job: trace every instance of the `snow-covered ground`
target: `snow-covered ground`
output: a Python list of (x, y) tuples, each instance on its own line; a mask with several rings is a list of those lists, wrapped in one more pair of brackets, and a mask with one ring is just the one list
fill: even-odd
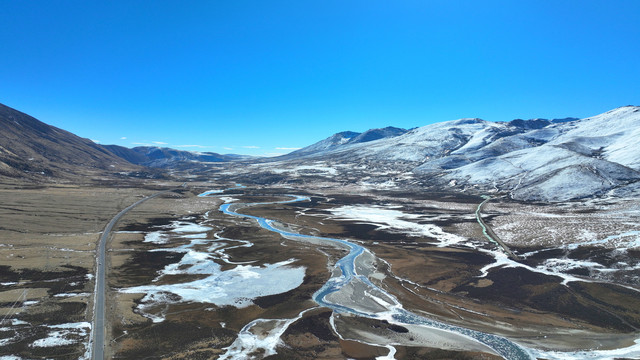
[[(550, 205), (542, 205), (502, 202), (490, 202), (485, 211), (491, 215), (491, 225), (496, 234), (510, 246), (532, 249), (519, 255), (529, 263), (535, 263), (538, 269), (558, 273), (580, 273), (595, 280), (610, 281), (632, 285), (639, 281), (640, 261), (632, 253), (640, 248), (640, 206), (637, 202), (610, 198), (606, 199)], [(547, 258), (546, 251), (556, 254), (553, 258)]]
[[(291, 324), (300, 319), (307, 312), (316, 308), (313, 308), (302, 311), (299, 315), (294, 318), (288, 319), (257, 319), (244, 326), (239, 333), (237, 338), (229, 347), (225, 348), (226, 352), (218, 360), (242, 360), (252, 358), (247, 354), (253, 354), (263, 352), (265, 357), (277, 354), (276, 347), (282, 345), (281, 337)], [(253, 330), (254, 327), (261, 329)]]
[[(89, 335), (91, 328), (91, 324), (87, 322), (67, 323), (51, 325), (34, 325), (30, 323), (16, 319), (9, 319), (5, 317), (2, 321), (3, 326), (0, 327), (0, 331), (12, 334), (11, 336), (0, 339), (0, 346), (4, 346), (21, 341), (32, 336), (33, 333), (39, 334), (44, 333), (45, 337), (36, 338), (28, 345), (33, 348), (47, 348), (65, 346), (77, 344), (85, 344), (89, 350)], [(0, 360), (7, 359), (23, 359), (15, 355), (7, 355), (5, 356), (0, 356)], [(79, 358), (88, 360), (85, 355)]]
[(69, 323), (49, 326), (50, 330), (46, 338), (39, 339), (33, 342), (31, 346), (34, 347), (53, 347), (73, 344), (83, 340), (88, 336), (89, 331), (91, 328), (91, 324), (87, 322), (80, 322), (78, 323)]
[[(159, 305), (187, 302), (197, 302), (208, 303), (220, 306), (230, 305), (240, 308), (246, 307), (252, 304), (252, 300), (258, 297), (276, 294), (288, 291), (301, 285), (305, 274), (305, 269), (301, 267), (290, 266), (295, 260), (291, 260), (262, 266), (238, 265), (233, 269), (222, 271), (221, 266), (213, 261), (209, 254), (189, 251), (179, 263), (168, 265), (161, 273), (160, 278), (164, 275), (191, 274), (198, 274), (207, 275), (207, 278), (174, 284), (158, 285), (144, 285), (119, 290), (124, 293), (139, 293), (146, 294), (142, 300), (141, 311)], [(155, 322), (164, 320), (157, 315), (153, 315), (152, 318)]]
[[(485, 277), (491, 269), (514, 267), (524, 268), (530, 271), (546, 275), (560, 277), (563, 284), (574, 281), (582, 281), (587, 282), (608, 280), (619, 272), (624, 276), (628, 273), (634, 273), (640, 270), (640, 261), (627, 259), (618, 263), (605, 265), (588, 259), (583, 260), (567, 258), (551, 258), (533, 266), (528, 265), (510, 258), (498, 248), (461, 236), (446, 232), (435, 225), (428, 222), (439, 217), (407, 213), (390, 206), (385, 207), (369, 205), (348, 205), (329, 209), (333, 219), (346, 220), (375, 225), (381, 230), (404, 233), (408, 236), (434, 238), (436, 246), (460, 246), (475, 249), (491, 256), (495, 259), (493, 263), (489, 264), (482, 268), (480, 277)], [(640, 231), (629, 231), (620, 234), (602, 237), (591, 238), (587, 241), (580, 241), (565, 245), (567, 249), (575, 249), (580, 246), (600, 246), (613, 247), (618, 253), (640, 246)], [(570, 273), (577, 269), (589, 269), (592, 278), (578, 277)], [(548, 218), (560, 221), (566, 221), (563, 216), (551, 213), (538, 215), (548, 219), (545, 226), (549, 227)], [(544, 248), (538, 251), (520, 255), (525, 259), (539, 252), (550, 248)], [(503, 228), (499, 228), (499, 235), (503, 234)], [(532, 232), (522, 227), (521, 231)]]
[[(251, 243), (244, 240), (234, 240), (217, 237), (213, 240), (207, 238), (207, 232), (213, 229), (212, 227), (183, 220), (173, 222), (162, 230), (151, 232), (145, 235), (145, 241), (163, 245), (170, 244), (172, 240), (189, 243), (169, 248), (153, 249), (149, 251), (175, 252), (184, 254), (178, 262), (165, 266), (158, 274), (154, 283), (170, 275), (205, 275), (205, 277), (189, 281), (160, 285), (150, 284), (120, 289), (121, 293), (138, 293), (145, 294), (138, 308), (141, 313), (156, 322), (164, 321), (164, 315), (153, 311), (156, 306), (187, 302), (201, 302), (222, 306), (229, 305), (241, 308), (252, 304), (252, 300), (258, 297), (276, 294), (288, 291), (301, 285), (305, 275), (305, 267), (294, 266), (295, 259), (259, 266), (231, 262), (224, 249), (241, 246), (250, 247)], [(223, 270), (220, 263), (235, 264), (234, 268)], [(234, 241), (240, 245), (231, 245)]]
[(466, 239), (457, 235), (445, 232), (439, 227), (435, 225), (427, 223), (418, 223), (420, 219), (424, 222), (425, 218), (420, 215), (405, 213), (392, 207), (386, 207), (363, 205), (348, 205), (331, 209), (330, 212), (336, 219), (356, 221), (362, 223), (373, 224), (382, 230), (387, 230), (405, 233), (410, 236), (425, 237), (435, 240), (438, 246), (447, 246), (464, 242)]
[(628, 347), (618, 349), (610, 350), (586, 349), (586, 350), (570, 352), (545, 351), (537, 350), (532, 350), (533, 355), (539, 358), (554, 360), (604, 360), (627, 359), (640, 359), (640, 338), (635, 343), (635, 344)]
[(323, 175), (331, 176), (337, 174), (337, 170), (335, 168), (326, 166), (323, 162), (319, 162), (311, 165), (301, 165), (290, 168), (276, 168), (278, 167), (269, 168), (269, 170), (277, 174), (288, 173), (297, 173), (301, 172), (316, 173), (320, 173)]

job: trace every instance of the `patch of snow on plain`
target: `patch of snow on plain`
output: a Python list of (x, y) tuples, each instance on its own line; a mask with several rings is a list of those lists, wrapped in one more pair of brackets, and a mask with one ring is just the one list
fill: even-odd
[(91, 326), (91, 324), (87, 322), (81, 322), (77, 323), (71, 323), (48, 326), (52, 329), (57, 329), (49, 332), (46, 338), (36, 340), (29, 346), (34, 347), (54, 347), (74, 344), (82, 340), (81, 338), (86, 337)]
[[(18, 339), (19, 341), (19, 337), (17, 334), (16, 336), (0, 339), (0, 346), (5, 346), (12, 343), (17, 341)], [(8, 328), (1, 328), (0, 330), (3, 331), (9, 331), (12, 329)]]
[(210, 303), (220, 306), (229, 305), (242, 308), (252, 305), (252, 300), (258, 297), (283, 293), (301, 285), (305, 275), (305, 268), (289, 266), (296, 260), (291, 260), (260, 266), (241, 265), (225, 271), (221, 271), (221, 266), (212, 260), (208, 254), (189, 251), (179, 263), (169, 265), (160, 273), (165, 274), (199, 274), (210, 275), (206, 278), (183, 283), (159, 285), (145, 285), (119, 290), (123, 293), (142, 293), (146, 294), (142, 301), (142, 310), (160, 303), (169, 304), (183, 302), (203, 302)]
[(586, 268), (595, 270), (599, 270), (605, 267), (599, 263), (588, 261), (582, 261), (565, 258), (562, 259), (548, 259), (541, 265), (537, 267), (537, 268), (555, 273), (560, 272), (565, 272), (573, 270), (582, 268)]
[(54, 295), (54, 297), (67, 297), (84, 296), (89, 296), (92, 294), (88, 293), (62, 293)]
[(552, 360), (580, 360), (584, 359), (593, 360), (603, 360), (626, 359), (640, 359), (640, 339), (637, 339), (634, 345), (624, 348), (609, 350), (598, 350), (592, 349), (570, 352), (546, 351), (531, 349), (530, 350), (536, 358), (540, 358)]
[(269, 168), (269, 171), (274, 172), (272, 173), (279, 174), (293, 172), (309, 172), (309, 171), (327, 174), (330, 175), (336, 175), (337, 171), (335, 168), (324, 165), (324, 163), (318, 163), (315, 165), (302, 165), (290, 168)]
[(164, 233), (160, 232), (151, 232), (146, 234), (144, 239), (143, 242), (148, 243), (160, 244), (164, 244), (168, 243), (168, 238)]
[(184, 221), (173, 221), (170, 225), (161, 227), (168, 228), (168, 231), (157, 231), (146, 233), (143, 242), (148, 243), (161, 244), (165, 244), (169, 243), (170, 237), (168, 232), (176, 233), (182, 238), (190, 238), (197, 239), (206, 237), (203, 233), (214, 229), (211, 227)]
[(560, 283), (564, 285), (574, 281), (595, 282), (588, 279), (577, 278), (577, 277), (559, 272), (558, 273), (556, 268), (547, 268), (543, 266), (535, 268), (518, 262), (513, 260), (501, 251), (496, 251), (479, 248), (477, 248), (478, 251), (494, 256), (495, 262), (487, 265), (480, 269), (481, 273), (478, 277), (482, 278), (487, 276), (490, 269), (497, 268), (513, 268), (520, 267), (536, 273), (540, 273), (545, 275), (559, 277), (564, 280)]
[[(276, 347), (282, 344), (281, 337), (291, 324), (300, 319), (306, 312), (316, 308), (312, 308), (302, 311), (297, 317), (290, 319), (257, 319), (244, 326), (239, 333), (237, 338), (229, 347), (225, 348), (226, 352), (218, 360), (230, 360), (253, 359), (249, 354), (259, 353), (262, 349), (262, 358), (276, 354)], [(253, 334), (252, 329), (254, 326), (259, 329), (257, 334)], [(260, 324), (273, 324), (270, 326), (265, 326)]]
[(210, 259), (209, 255), (205, 253), (189, 250), (187, 252), (178, 263), (168, 264), (164, 269), (160, 271), (161, 275), (195, 274), (210, 274), (215, 273), (216, 270), (211, 267), (214, 266), (219, 266)]
[(292, 170), (296, 171), (300, 171), (309, 170), (323, 172), (327, 173), (331, 175), (336, 175), (337, 173), (336, 169), (330, 167), (317, 165), (315, 166), (298, 166)]
[(421, 224), (408, 220), (416, 220), (421, 218), (419, 215), (409, 214), (396, 210), (374, 206), (352, 205), (348, 205), (329, 210), (335, 217), (345, 220), (352, 220), (377, 225), (379, 229), (383, 230), (388, 229), (404, 232), (412, 236), (423, 236), (437, 239), (439, 242), (438, 246), (443, 247), (461, 243), (466, 241), (466, 239), (457, 235), (445, 232), (438, 226), (431, 224)]
[[(203, 302), (215, 304), (219, 306), (232, 305), (240, 308), (252, 305), (252, 300), (258, 297), (286, 292), (301, 285), (305, 275), (305, 267), (290, 266), (296, 259), (258, 266), (234, 263), (230, 261), (224, 251), (235, 247), (252, 247), (252, 242), (222, 238), (215, 234), (216, 240), (206, 239), (206, 233), (214, 228), (184, 221), (173, 222), (163, 228), (167, 229), (156, 233), (170, 238), (170, 233), (176, 233), (181, 238), (191, 240), (188, 244), (172, 248), (153, 249), (148, 251), (166, 251), (184, 254), (178, 262), (167, 265), (158, 272), (158, 277), (152, 281), (156, 282), (168, 275), (207, 275), (205, 278), (181, 283), (157, 285), (145, 285), (119, 290), (123, 293), (142, 293), (146, 294), (138, 307), (141, 313), (156, 323), (164, 321), (164, 311), (150, 311), (157, 305), (165, 305), (183, 302)], [(238, 266), (229, 270), (222, 271), (218, 260)], [(208, 245), (204, 252), (193, 250), (196, 245)], [(228, 247), (228, 242), (240, 242), (240, 245)]]
[(386, 189), (395, 188), (397, 185), (395, 181), (391, 180), (386, 180), (388, 181), (377, 183), (365, 181), (361, 181), (360, 185), (367, 188), (376, 189)]
[(201, 233), (206, 232), (213, 229), (207, 226), (187, 222), (177, 221), (172, 222), (172, 227), (173, 227), (172, 231), (178, 233)]
[(603, 239), (597, 239), (595, 234), (591, 233), (590, 236), (583, 236), (584, 239), (588, 239), (587, 241), (571, 244), (567, 247), (572, 250), (576, 249), (580, 246), (605, 245), (609, 245), (609, 247), (620, 250), (626, 250), (640, 247), (640, 231), (630, 231), (621, 234), (613, 235)]

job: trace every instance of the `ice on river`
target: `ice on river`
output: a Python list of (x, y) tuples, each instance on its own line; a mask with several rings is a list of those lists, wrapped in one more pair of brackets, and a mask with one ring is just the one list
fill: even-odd
[[(221, 271), (221, 266), (215, 262), (209, 254), (195, 251), (188, 251), (178, 263), (168, 265), (161, 271), (161, 275), (194, 274), (209, 275), (202, 279), (182, 283), (158, 285), (143, 285), (119, 290), (124, 293), (142, 293), (146, 294), (142, 300), (141, 310), (160, 304), (169, 304), (183, 302), (196, 302), (209, 303), (221, 306), (229, 305), (241, 308), (246, 307), (252, 304), (252, 300), (258, 297), (283, 293), (301, 285), (305, 275), (305, 268), (291, 265), (295, 260), (289, 260), (272, 264), (266, 264), (262, 266), (240, 265), (225, 271)], [(156, 321), (162, 321), (155, 317)]]
[(198, 195), (200, 197), (205, 197), (210, 195), (215, 194), (223, 193), (225, 191), (223, 190), (211, 190), (204, 192)]

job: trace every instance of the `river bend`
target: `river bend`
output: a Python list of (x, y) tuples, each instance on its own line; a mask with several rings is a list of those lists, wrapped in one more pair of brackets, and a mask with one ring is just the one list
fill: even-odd
[[(313, 298), (319, 305), (329, 308), (338, 313), (349, 313), (359, 316), (375, 319), (385, 319), (396, 324), (416, 325), (428, 327), (445, 331), (471, 339), (489, 348), (499, 355), (511, 360), (528, 360), (534, 358), (525, 348), (503, 337), (444, 323), (418, 315), (403, 308), (399, 301), (391, 294), (372, 283), (367, 276), (358, 273), (356, 263), (359, 256), (366, 254), (374, 256), (369, 250), (355, 243), (341, 239), (306, 235), (292, 232), (274, 226), (275, 221), (261, 217), (243, 214), (237, 212), (239, 208), (260, 205), (289, 203), (309, 200), (308, 196), (286, 195), (292, 199), (283, 201), (259, 203), (228, 203), (221, 205), (220, 210), (223, 214), (253, 219), (264, 229), (278, 233), (288, 238), (304, 241), (310, 240), (334, 243), (346, 248), (350, 252), (335, 263), (335, 268), (340, 271), (335, 271), (332, 277), (314, 294)], [(357, 288), (364, 298), (352, 301), (338, 294), (347, 287)]]

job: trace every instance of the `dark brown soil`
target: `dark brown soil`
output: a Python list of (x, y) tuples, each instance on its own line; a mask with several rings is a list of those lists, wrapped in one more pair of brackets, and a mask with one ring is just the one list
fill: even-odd
[[(588, 284), (588, 286), (578, 283), (571, 283), (569, 287), (561, 285), (557, 277), (535, 273), (523, 268), (505, 268), (491, 271), (486, 278), (493, 282), (490, 286), (478, 287), (467, 284), (456, 287), (453, 292), (462, 292), (467, 296), (483, 301), (496, 302), (514, 308), (527, 308), (554, 313), (608, 329), (626, 332), (632, 331), (640, 325), (638, 321), (640, 313), (640, 308), (634, 307), (637, 303), (637, 295), (626, 289), (615, 286), (610, 286), (599, 284)], [(611, 306), (611, 298), (619, 298), (621, 306), (615, 307)], [(606, 300), (590, 295), (606, 296)], [(601, 287), (606, 287), (606, 291), (597, 291)], [(584, 292), (588, 287), (590, 294)]]

